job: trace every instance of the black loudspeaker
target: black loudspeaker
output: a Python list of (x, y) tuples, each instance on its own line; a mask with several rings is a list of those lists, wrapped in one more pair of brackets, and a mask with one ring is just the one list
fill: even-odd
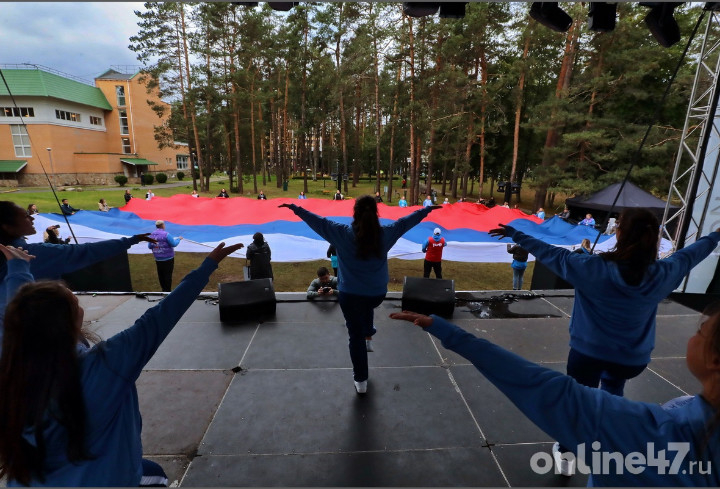
[(535, 262), (530, 290), (543, 290), (566, 289), (574, 289), (573, 285), (558, 276), (548, 268), (538, 261), (536, 260)]
[(89, 266), (63, 275), (62, 279), (67, 283), (70, 290), (74, 291), (133, 292), (129, 263), (126, 251), (115, 256)]
[(454, 312), (455, 300), (455, 295), (454, 280), (411, 277), (406, 276), (404, 280), (401, 309), (428, 315), (435, 314), (445, 318), (451, 318)]
[(267, 278), (238, 282), (219, 283), (218, 294), (220, 316), (221, 322), (237, 322), (252, 319), (262, 319), (274, 316), (276, 311), (276, 301), (274, 289), (271, 279)]

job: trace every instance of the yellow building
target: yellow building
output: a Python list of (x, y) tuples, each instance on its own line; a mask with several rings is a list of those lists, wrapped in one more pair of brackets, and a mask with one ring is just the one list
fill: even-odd
[(154, 137), (154, 126), (161, 126), (171, 113), (167, 109), (161, 119), (149, 106), (148, 100), (168, 108), (168, 104), (160, 100), (155, 90), (148, 93), (139, 73), (125, 74), (110, 69), (96, 78), (94, 87), (43, 68), (1, 69), (5, 82), (0, 83), (0, 186), (47, 186), (46, 172), (55, 185), (114, 184), (114, 176), (126, 175), (131, 183), (139, 183), (139, 174), (162, 172), (172, 176), (179, 170), (189, 172), (187, 143), (174, 143), (174, 147), (160, 149)]

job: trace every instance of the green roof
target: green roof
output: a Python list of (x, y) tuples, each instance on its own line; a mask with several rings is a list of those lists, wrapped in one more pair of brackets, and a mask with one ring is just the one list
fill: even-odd
[(28, 164), (26, 160), (0, 160), (0, 173), (17, 173)]
[[(99, 88), (84, 84), (61, 76), (37, 69), (3, 69), (2, 72), (13, 96), (29, 96), (50, 97), (108, 110), (113, 110), (102, 92)], [(9, 96), (7, 88), (3, 82), (0, 86), (0, 96)]]
[(159, 164), (145, 159), (139, 158), (121, 158), (121, 162), (133, 165), (157, 165)]

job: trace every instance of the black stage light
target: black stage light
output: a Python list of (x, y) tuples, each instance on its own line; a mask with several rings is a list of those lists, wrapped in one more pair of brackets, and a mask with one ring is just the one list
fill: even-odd
[(440, 4), (439, 17), (444, 18), (451, 18), (455, 19), (464, 18), (465, 15), (466, 5), (467, 2), (444, 2)]
[(593, 31), (606, 32), (614, 30), (616, 23), (616, 15), (617, 3), (598, 2), (591, 2), (590, 4), (588, 16), (588, 28)]
[(572, 18), (559, 7), (557, 2), (535, 2), (531, 5), (530, 14), (531, 17), (543, 25), (558, 32), (566, 32), (572, 23)]
[(411, 17), (422, 17), (426, 16), (433, 15), (437, 12), (440, 6), (440, 2), (403, 2), (403, 12), (407, 15)]
[(642, 3), (639, 4), (645, 6), (650, 6), (651, 10), (645, 18), (645, 22), (652, 34), (661, 46), (666, 47), (670, 47), (681, 39), (679, 26), (673, 16), (674, 9), (684, 2), (654, 2)]
[(268, 2), (268, 4), (273, 10), (278, 11), (289, 11), (295, 6), (299, 4), (299, 2)]

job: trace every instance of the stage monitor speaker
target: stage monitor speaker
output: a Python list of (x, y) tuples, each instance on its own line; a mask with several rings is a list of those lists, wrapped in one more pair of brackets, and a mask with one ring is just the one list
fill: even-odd
[[(74, 291), (129, 292), (133, 291), (129, 264), (127, 252), (123, 252), (113, 257), (78, 270), (63, 275), (62, 279), (67, 283), (69, 288)], [(63, 246), (76, 246), (68, 244)]]
[(220, 316), (221, 322), (238, 322), (250, 319), (263, 319), (274, 316), (276, 311), (276, 297), (271, 279), (266, 278), (239, 282), (219, 283), (218, 294)]
[(453, 314), (455, 305), (455, 295), (454, 280), (438, 279), (415, 277), (411, 277), (405, 276), (402, 297), (402, 310), (407, 310), (427, 315), (431, 314), (435, 314), (445, 318), (451, 318)]
[(557, 275), (548, 268), (538, 261), (536, 260), (535, 262), (530, 290), (544, 290), (567, 289), (574, 289), (573, 285), (572, 285)]

